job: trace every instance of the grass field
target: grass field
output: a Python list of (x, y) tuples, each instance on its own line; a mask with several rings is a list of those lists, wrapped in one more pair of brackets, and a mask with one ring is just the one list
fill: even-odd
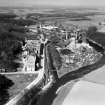
[(9, 88), (8, 91), (10, 98), (8, 99), (12, 99), (14, 97), (27, 86), (38, 76), (35, 74), (9, 74), (5, 76), (14, 82), (14, 85)]

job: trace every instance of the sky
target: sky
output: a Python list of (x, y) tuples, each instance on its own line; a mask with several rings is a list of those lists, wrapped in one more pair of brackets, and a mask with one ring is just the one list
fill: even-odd
[(0, 6), (29, 6), (40, 5), (44, 5), (45, 6), (46, 5), (51, 6), (49, 5), (56, 6), (105, 6), (105, 0), (0, 0)]

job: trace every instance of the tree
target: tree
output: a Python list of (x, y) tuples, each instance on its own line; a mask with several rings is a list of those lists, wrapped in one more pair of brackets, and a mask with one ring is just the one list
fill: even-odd
[(90, 26), (89, 28), (88, 26), (87, 35), (92, 35), (93, 34), (97, 31), (97, 27), (95, 26)]
[(14, 84), (13, 81), (7, 78), (3, 75), (0, 74), (0, 89), (1, 91), (7, 89)]
[[(24, 36), (18, 35), (21, 33), (15, 32), (9, 32), (6, 30), (5, 32), (4, 30), (0, 32), (0, 57), (2, 61), (2, 64), (6, 65), (3, 67), (8, 68), (13, 68), (15, 71), (16, 67), (15, 65), (18, 65), (14, 63), (14, 59), (15, 60), (17, 55), (22, 53), (22, 47), (25, 39)], [(8, 70), (9, 72), (9, 69)], [(12, 69), (11, 70), (12, 72)]]

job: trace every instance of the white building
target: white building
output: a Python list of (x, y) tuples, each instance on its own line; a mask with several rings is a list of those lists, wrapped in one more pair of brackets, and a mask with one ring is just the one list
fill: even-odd
[(43, 26), (40, 28), (48, 30), (57, 29), (59, 27), (48, 25), (50, 26)]
[(35, 70), (35, 57), (33, 56), (29, 56), (25, 59), (23, 59), (24, 64), (23, 71), (26, 72), (34, 72)]

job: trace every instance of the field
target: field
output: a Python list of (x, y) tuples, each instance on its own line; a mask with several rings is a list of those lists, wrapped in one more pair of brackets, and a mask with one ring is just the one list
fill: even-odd
[(14, 97), (20, 92), (34, 80), (37, 76), (36, 74), (9, 74), (5, 76), (7, 77), (7, 78), (13, 81), (14, 85), (11, 86), (8, 90), (9, 95), (9, 99), (12, 99)]
[(58, 8), (60, 9), (56, 8), (52, 8), (54, 9), (45, 9), (45, 11), (40, 9), (35, 13), (28, 13), (28, 17), (34, 16), (38, 16), (41, 18), (39, 18), (42, 22), (47, 23), (57, 23), (55, 24), (59, 23), (58, 24), (60, 23), (66, 26), (70, 26), (71, 24), (74, 25), (80, 25), (78, 26), (85, 28), (83, 27), (87, 27), (93, 25), (98, 25), (98, 23), (104, 21), (105, 17), (105, 11), (103, 9), (101, 10), (97, 8)]
[[(28, 22), (24, 20), (18, 20), (18, 21), (22, 22), (23, 25), (25, 21), (28, 25), (30, 21), (30, 24), (34, 23), (31, 21), (29, 20), (34, 20), (34, 22), (37, 17), (39, 17), (39, 20), (43, 22), (41, 23), (51, 23), (62, 24), (66, 26), (74, 25), (78, 25), (83, 28), (85, 27), (85, 28), (89, 26), (96, 25), (96, 26), (101, 22), (105, 20), (105, 13), (104, 8), (90, 8), (88, 7), (84, 8), (80, 7), (82, 8), (77, 7), (73, 8), (72, 7), (68, 8), (64, 7), (66, 8), (59, 8), (53, 7), (49, 8), (45, 7), (47, 8), (40, 7), (20, 8), (14, 8), (10, 7), (12, 8), (1, 8), (0, 14), (0, 18), (1, 17), (5, 16), (10, 15), (8, 16), (13, 18), (22, 17), (28, 19), (29, 22)], [(15, 23), (16, 21), (16, 20), (14, 21)], [(34, 16), (34, 19), (33, 18)]]

